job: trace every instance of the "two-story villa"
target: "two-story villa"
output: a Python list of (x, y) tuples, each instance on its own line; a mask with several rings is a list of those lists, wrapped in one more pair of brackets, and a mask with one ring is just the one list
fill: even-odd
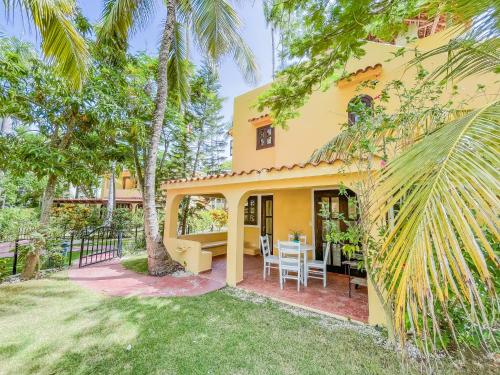
[[(115, 202), (117, 208), (125, 208), (134, 211), (139, 208), (142, 208), (142, 194), (138, 187), (137, 182), (129, 170), (123, 170), (115, 179)], [(102, 183), (100, 187), (98, 196), (96, 198), (80, 197), (76, 196), (71, 198), (58, 198), (54, 199), (54, 204), (58, 205), (71, 204), (76, 204), (96, 206), (104, 209), (108, 202), (111, 177), (108, 175), (102, 177)]]
[[(411, 52), (394, 59), (394, 55), (404, 42), (403, 37), (394, 44), (368, 42), (365, 55), (362, 59), (350, 61), (347, 67), (351, 77), (339, 81), (326, 91), (317, 91), (300, 111), (300, 117), (289, 122), (288, 129), (275, 128), (268, 114), (257, 112), (254, 106), (258, 97), (268, 86), (257, 88), (234, 99), (234, 123), (231, 132), (233, 138), (232, 159), (232, 173), (165, 182), (162, 186), (167, 199), (164, 241), (171, 256), (185, 265), (187, 269), (196, 273), (218, 268), (213, 266), (218, 254), (225, 253), (225, 279), (230, 286), (260, 283), (256, 290), (280, 299), (373, 324), (384, 324), (381, 308), (370, 285), (355, 290), (353, 298), (347, 297), (347, 285), (342, 278), (334, 278), (335, 274), (345, 274), (344, 256), (338, 248), (333, 250), (327, 268), (332, 274), (332, 281), (325, 290), (319, 282), (298, 293), (293, 285), (280, 292), (276, 279), (262, 282), (261, 256), (251, 256), (253, 248), (258, 248), (260, 235), (268, 234), (274, 243), (278, 240), (287, 240), (290, 231), (300, 231), (314, 247), (316, 258), (322, 259), (325, 243), (322, 233), (322, 221), (319, 212), (322, 202), (328, 204), (332, 211), (343, 213), (346, 218), (356, 219), (356, 211), (349, 205), (346, 197), (339, 194), (339, 185), (343, 184), (351, 188), (351, 194), (355, 195), (355, 183), (363, 177), (361, 171), (346, 170), (342, 160), (312, 164), (307, 162), (314, 150), (322, 146), (341, 131), (341, 126), (349, 119), (348, 102), (361, 93), (356, 90), (362, 81), (376, 79), (380, 82), (376, 89), (367, 89), (360, 92), (370, 98), (376, 98), (384, 84), (396, 79), (410, 85), (414, 81), (415, 69), (407, 66), (413, 56)], [(177, 234), (179, 203), (185, 195), (200, 195), (226, 198), (228, 213), (227, 233), (181, 236)], [(460, 94), (465, 98), (474, 93), (479, 82), (487, 85), (486, 93), (468, 102), (470, 108), (482, 106), (495, 99), (499, 88), (496, 77), (490, 76), (473, 77), (457, 83)], [(448, 42), (452, 35), (446, 31), (435, 33), (419, 32), (419, 37), (408, 46), (426, 51)], [(447, 57), (442, 55), (426, 61), (424, 66), (430, 71)], [(388, 108), (396, 109), (396, 103), (390, 102)], [(366, 304), (361, 309), (354, 304)], [(203, 246), (212, 242), (214, 246)], [(329, 303), (337, 304), (326, 308)], [(358, 315), (352, 311), (362, 311)]]

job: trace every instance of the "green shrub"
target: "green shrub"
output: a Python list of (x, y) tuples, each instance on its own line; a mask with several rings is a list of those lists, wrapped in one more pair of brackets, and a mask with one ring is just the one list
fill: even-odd
[(39, 213), (38, 209), (28, 208), (5, 208), (0, 210), (0, 240), (14, 240), (20, 227), (30, 227), (35, 226), (38, 221)]

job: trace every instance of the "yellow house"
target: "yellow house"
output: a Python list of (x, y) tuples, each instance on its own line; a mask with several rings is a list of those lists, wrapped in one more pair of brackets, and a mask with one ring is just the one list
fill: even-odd
[[(115, 200), (117, 208), (125, 208), (135, 210), (142, 207), (142, 195), (139, 189), (136, 181), (133, 175), (127, 170), (123, 170), (118, 177), (115, 178)], [(79, 197), (73, 198), (57, 198), (53, 200), (56, 205), (73, 204), (90, 205), (105, 208), (107, 204), (109, 195), (110, 178), (108, 175), (103, 177), (102, 183), (99, 194), (96, 198)]]
[[(326, 91), (316, 91), (300, 111), (300, 116), (289, 122), (288, 129), (274, 128), (270, 117), (265, 113), (258, 113), (254, 106), (259, 95), (270, 86), (266, 85), (234, 98), (234, 121), (231, 133), (233, 139), (232, 154), (232, 173), (165, 182), (162, 186), (166, 199), (166, 212), (164, 241), (171, 256), (185, 265), (188, 270), (198, 273), (212, 269), (215, 255), (211, 251), (211, 244), (220, 252), (221, 246), (226, 253), (225, 280), (230, 286), (243, 285), (250, 274), (247, 270), (248, 256), (259, 244), (259, 235), (268, 234), (274, 243), (278, 240), (287, 240), (290, 231), (300, 231), (314, 248), (315, 256), (322, 259), (325, 243), (322, 237), (322, 222), (318, 212), (322, 202), (328, 203), (332, 210), (344, 213), (345, 217), (355, 218), (356, 212), (350, 206), (346, 197), (338, 194), (340, 184), (350, 187), (350, 195), (356, 195), (355, 183), (363, 177), (363, 173), (345, 166), (340, 160), (330, 163), (311, 164), (307, 162), (314, 150), (322, 146), (341, 131), (341, 125), (347, 122), (349, 115), (347, 111), (349, 101), (360, 94), (356, 89), (363, 80), (376, 79), (380, 82), (376, 89), (365, 89), (362, 94), (376, 98), (384, 84), (398, 79), (409, 85), (413, 82), (415, 70), (407, 65), (413, 54), (393, 58), (404, 39), (400, 37), (394, 45), (368, 41), (365, 57), (347, 63), (350, 78), (338, 82)], [(218, 233), (177, 236), (177, 216), (180, 200), (187, 195), (201, 195), (226, 198), (228, 213), (227, 233)], [(487, 85), (487, 93), (468, 101), (471, 108), (483, 105), (494, 99), (498, 93), (497, 78), (492, 75), (472, 78), (456, 83), (463, 99), (474, 93), (479, 82)], [(418, 24), (413, 28), (420, 36), (410, 46), (425, 51), (448, 42), (452, 35), (446, 31), (437, 33), (427, 32), (422, 34)], [(374, 324), (384, 324), (384, 318), (372, 287), (368, 284), (367, 297), (368, 319), (358, 319)], [(333, 250), (328, 266), (329, 272), (342, 274), (346, 272), (345, 258), (338, 248)], [(424, 63), (428, 70), (441, 63), (447, 56), (438, 56)], [(389, 103), (388, 109), (396, 108), (396, 103)], [(301, 304), (299, 293), (295, 303)], [(338, 296), (344, 298), (345, 290)], [(317, 304), (314, 309), (323, 310)]]
[[(134, 210), (142, 207), (142, 195), (138, 187), (137, 182), (129, 170), (123, 170), (117, 178), (115, 178), (115, 199), (117, 208), (126, 208)], [(100, 197), (103, 202), (107, 201), (109, 194), (109, 188), (110, 180), (109, 176), (105, 176), (103, 182)]]

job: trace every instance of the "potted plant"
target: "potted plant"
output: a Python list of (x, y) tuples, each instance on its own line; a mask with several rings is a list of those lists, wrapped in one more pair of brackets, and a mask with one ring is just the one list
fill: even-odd
[(293, 230), (291, 230), (290, 233), (293, 242), (300, 242), (300, 236), (302, 233), (301, 231)]

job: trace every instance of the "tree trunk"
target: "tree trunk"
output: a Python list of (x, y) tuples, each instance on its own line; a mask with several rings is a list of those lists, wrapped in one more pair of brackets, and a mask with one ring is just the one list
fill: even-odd
[[(40, 225), (43, 227), (48, 225), (50, 217), (50, 213), (53, 203), (54, 196), (57, 183), (57, 176), (53, 174), (50, 174), (47, 183), (43, 196), (42, 200), (42, 204), (40, 220)], [(23, 280), (31, 279), (35, 277), (39, 267), (40, 255), (38, 246), (35, 249), (27, 255), (24, 268), (21, 276)]]
[(116, 188), (115, 175), (116, 163), (112, 161), (111, 169), (111, 173), (109, 181), (108, 198), (106, 216), (104, 223), (105, 226), (110, 226), (112, 223), (113, 214), (116, 202), (116, 198), (115, 189)]
[(50, 218), (50, 212), (52, 207), (55, 194), (55, 191), (57, 183), (57, 176), (53, 174), (49, 174), (48, 181), (43, 195), (40, 219), (40, 224), (45, 227), (48, 223)]
[(167, 68), (169, 52), (173, 37), (175, 22), (175, 0), (167, 0), (166, 4), (167, 10), (167, 18), (165, 24), (159, 51), (157, 85), (158, 86), (155, 103), (155, 110), (154, 112), (147, 156), (144, 171), (143, 201), (144, 215), (144, 225), (147, 251), (148, 255), (148, 271), (150, 275), (159, 276), (169, 273), (175, 266), (165, 248), (159, 233), (158, 218), (156, 210), (156, 166), (158, 154), (158, 148), (167, 104), (168, 94), (168, 85)]
[(187, 196), (184, 203), (181, 222), (181, 233), (182, 235), (186, 234), (187, 224), (187, 219), (189, 212), (190, 198), (192, 197), (188, 196)]

